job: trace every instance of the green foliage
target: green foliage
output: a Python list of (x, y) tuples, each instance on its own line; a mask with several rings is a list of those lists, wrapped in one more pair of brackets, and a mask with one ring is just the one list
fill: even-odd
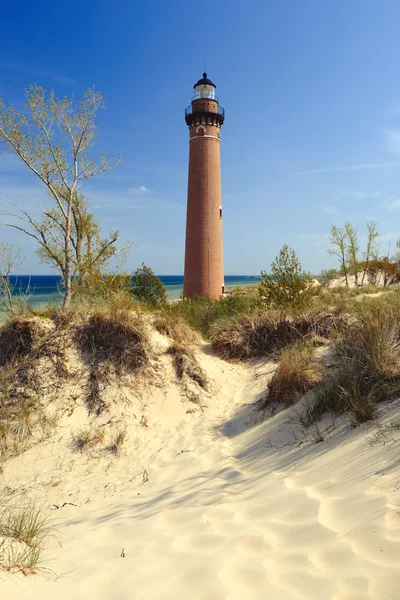
[(164, 308), (168, 313), (181, 316), (192, 328), (198, 331), (208, 340), (216, 323), (220, 321), (225, 323), (230, 320), (234, 320), (240, 317), (256, 313), (259, 309), (259, 302), (257, 296), (253, 295), (243, 295), (234, 293), (217, 300), (212, 300), (203, 295), (185, 299), (167, 304)]
[(362, 285), (364, 284), (365, 276), (366, 276), (370, 261), (377, 260), (378, 256), (378, 250), (377, 246), (376, 241), (379, 236), (377, 229), (376, 222), (372, 220), (367, 224), (368, 233), (366, 249), (363, 255), (364, 261), (363, 274), (361, 284)]
[(290, 248), (285, 243), (276, 259), (272, 264), (270, 273), (262, 272), (259, 290), (261, 301), (264, 305), (276, 308), (287, 309), (294, 311), (298, 310), (306, 306), (310, 299), (314, 295), (314, 291), (310, 285), (310, 275), (303, 271), (299, 260), (294, 250)]
[(163, 303), (167, 300), (167, 296), (164, 285), (158, 277), (154, 273), (151, 268), (147, 267), (143, 262), (142, 266), (135, 271), (133, 275), (134, 279), (134, 284), (132, 290), (133, 296), (140, 302), (147, 303), (151, 305), (155, 305)]
[[(74, 254), (77, 249), (74, 245), (73, 230), (79, 227), (79, 195), (77, 191), (82, 180), (87, 180), (112, 168), (118, 163), (111, 157), (101, 153), (98, 162), (90, 154), (97, 137), (96, 118), (98, 110), (106, 108), (101, 94), (90, 87), (78, 103), (73, 102), (75, 97), (58, 99), (52, 90), (47, 96), (44, 89), (36, 85), (31, 85), (26, 92), (26, 104), (23, 112), (16, 112), (12, 105), (7, 106), (0, 100), (0, 146), (18, 158), (36, 177), (44, 187), (52, 203), (50, 208), (37, 205), (43, 216), (42, 220), (34, 218), (29, 212), (15, 204), (10, 202), (14, 208), (8, 213), (9, 219), (8, 225), (36, 240), (39, 245), (42, 258), (51, 262), (61, 273), (64, 286), (64, 307), (70, 303), (72, 292), (72, 277), (74, 273)], [(82, 225), (88, 225), (87, 219)]]
[(358, 286), (359, 255), (358, 257), (359, 249), (358, 234), (356, 229), (355, 229), (348, 220), (345, 224), (345, 231), (347, 239), (348, 244), (346, 250), (347, 262), (350, 272), (354, 275), (355, 279), (355, 285)]
[(333, 248), (328, 249), (328, 253), (338, 257), (340, 261), (340, 269), (344, 274), (347, 287), (348, 285), (347, 268), (346, 259), (348, 236), (345, 228), (340, 228), (334, 225), (330, 229), (330, 234), (329, 241), (332, 247)]

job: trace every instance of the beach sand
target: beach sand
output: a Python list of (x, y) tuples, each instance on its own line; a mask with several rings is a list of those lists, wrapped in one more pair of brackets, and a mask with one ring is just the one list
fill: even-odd
[[(20, 457), (7, 461), (0, 483), (12, 499), (36, 498), (51, 518), (55, 529), (48, 541), (43, 573), (32, 576), (0, 574), (0, 598), (15, 600), (69, 600), (73, 597), (97, 600), (261, 600), (397, 600), (400, 596), (400, 464), (396, 442), (381, 443), (372, 425), (351, 430), (339, 422), (322, 443), (313, 442), (313, 431), (306, 440), (295, 421), (295, 407), (262, 420), (254, 405), (265, 388), (275, 366), (271, 363), (229, 364), (213, 356), (207, 344), (196, 353), (212, 384), (197, 405), (184, 399), (169, 370), (164, 371), (162, 385), (148, 387), (126, 405), (112, 408), (112, 419), (126, 423), (128, 435), (120, 456), (114, 457), (101, 452), (73, 453), (70, 448), (71, 432), (88, 420), (82, 407), (62, 419), (54, 439), (39, 444)], [(400, 411), (399, 403), (393, 403), (386, 418), (393, 419)], [(105, 424), (110, 417), (110, 412), (100, 419)]]

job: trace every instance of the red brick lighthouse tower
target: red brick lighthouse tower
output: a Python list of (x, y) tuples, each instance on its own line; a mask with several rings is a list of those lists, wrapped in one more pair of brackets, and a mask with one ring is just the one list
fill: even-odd
[(184, 280), (184, 295), (188, 297), (198, 294), (207, 296), (213, 299), (219, 298), (224, 290), (223, 244), (222, 235), (222, 211), (220, 165), (220, 133), (224, 118), (224, 109), (219, 106), (215, 93), (216, 86), (207, 78), (207, 74), (203, 72), (203, 77), (194, 85), (195, 93), (190, 106), (185, 110), (185, 119), (189, 129), (189, 165)]

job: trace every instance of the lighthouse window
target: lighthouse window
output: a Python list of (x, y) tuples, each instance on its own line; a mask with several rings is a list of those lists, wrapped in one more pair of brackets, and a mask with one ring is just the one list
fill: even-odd
[(222, 220), (222, 208), (220, 205), (219, 210), (219, 215)]

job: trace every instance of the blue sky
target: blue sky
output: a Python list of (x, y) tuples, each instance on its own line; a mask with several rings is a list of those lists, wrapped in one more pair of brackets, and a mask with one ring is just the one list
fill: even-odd
[[(305, 269), (315, 273), (336, 263), (327, 253), (329, 226), (350, 219), (364, 237), (368, 219), (377, 219), (383, 254), (400, 236), (400, 81), (398, 68), (400, 3), (395, 0), (337, 0), (328, 3), (317, 0), (221, 0), (212, 4), (175, 0), (71, 2), (67, 6), (45, 0), (35, 3), (22, 0), (17, 8), (9, 1), (2, 9), (0, 25), (0, 98), (21, 107), (25, 87), (34, 82), (61, 96), (73, 92), (78, 96), (93, 83), (106, 99), (108, 109), (99, 116), (99, 148), (122, 153), (123, 167), (84, 184), (81, 190), (89, 199), (106, 232), (117, 227), (125, 239), (136, 242), (127, 266), (132, 270), (143, 261), (160, 274), (182, 274), (183, 266), (188, 148), (188, 134), (183, 111), (190, 102), (194, 83), (201, 75), (205, 66), (210, 78), (217, 84), (217, 94), (226, 111), (221, 146), (225, 265), (225, 274), (256, 274), (268, 267), (284, 242), (295, 248)], [(15, 160), (0, 156), (0, 194), (29, 207), (31, 200), (42, 196), (38, 183)], [(19, 273), (48, 273), (50, 267), (39, 264), (34, 244), (10, 230), (0, 228), (0, 240), (21, 244), (25, 258)]]

